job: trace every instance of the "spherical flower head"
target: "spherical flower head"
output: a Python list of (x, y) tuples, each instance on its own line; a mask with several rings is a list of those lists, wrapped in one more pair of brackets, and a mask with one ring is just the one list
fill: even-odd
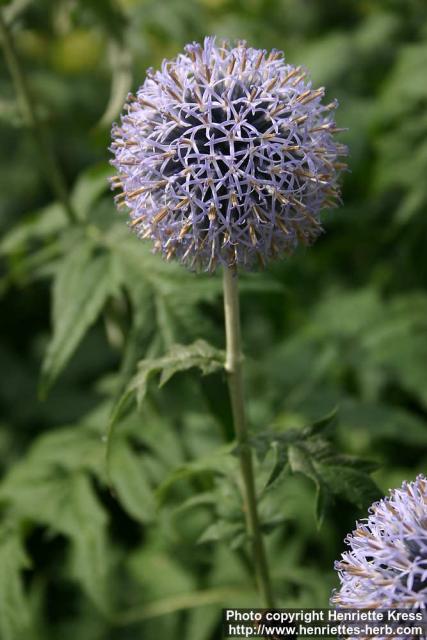
[(333, 207), (339, 200), (337, 178), (346, 165), (337, 160), (346, 153), (346, 147), (335, 140), (336, 128), (332, 115), (338, 103), (323, 104), (324, 88), (313, 89), (304, 69), (286, 63), (281, 52), (254, 49), (241, 42), (234, 47), (225, 41), (218, 45), (214, 37), (207, 37), (202, 45), (195, 43), (187, 46), (184, 53), (163, 63), (160, 71), (148, 71), (146, 80), (134, 96), (130, 95), (120, 125), (113, 125), (111, 149), (114, 155), (112, 162), (118, 173), (113, 179), (113, 186), (121, 190), (115, 202), (130, 209), (130, 224), (139, 236), (154, 241), (154, 250), (160, 252), (168, 259), (175, 258), (191, 268), (212, 271), (219, 265), (250, 267), (255, 263), (263, 264), (272, 257), (291, 253), (300, 244), (309, 245), (322, 231), (319, 214), (322, 207)]
[(341, 588), (332, 595), (331, 604), (346, 608), (392, 608), (427, 609), (427, 479), (421, 475), (412, 483), (403, 482), (402, 488), (390, 491), (389, 496), (371, 506), (369, 518), (357, 524), (357, 529), (345, 539), (350, 549), (342, 554), (342, 559), (334, 564), (339, 574)]

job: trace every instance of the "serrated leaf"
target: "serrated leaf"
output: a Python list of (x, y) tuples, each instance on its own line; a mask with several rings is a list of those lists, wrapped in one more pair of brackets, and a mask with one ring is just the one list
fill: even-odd
[(347, 466), (329, 465), (319, 463), (315, 463), (316, 470), (324, 483), (326, 483), (332, 493), (341, 496), (361, 509), (366, 507), (375, 501), (381, 498), (381, 493), (374, 481), (367, 474)]
[(331, 412), (322, 418), (316, 421), (307, 427), (303, 431), (303, 437), (310, 437), (320, 435), (329, 435), (333, 431), (337, 424), (338, 407), (335, 407)]
[(19, 516), (50, 528), (53, 532), (65, 535), (71, 544), (70, 552), (71, 570), (73, 577), (78, 580), (93, 600), (103, 611), (107, 611), (109, 606), (106, 582), (109, 565), (106, 528), (107, 524), (107, 517), (97, 498), (87, 475), (81, 472), (71, 474), (57, 467), (51, 467), (42, 461), (38, 461), (36, 456), (31, 456), (14, 467), (0, 487), (0, 498), (13, 504), (14, 512)]
[(89, 327), (94, 323), (105, 304), (106, 300), (115, 290), (117, 285), (110, 254), (93, 255), (93, 248), (91, 242), (82, 240), (82, 242), (73, 248), (63, 260), (60, 266), (53, 285), (53, 336), (48, 346), (42, 369), (42, 374), (40, 388), (41, 392), (44, 396), (70, 358)]
[(175, 345), (170, 349), (169, 356), (164, 362), (161, 368), (161, 374), (159, 386), (163, 386), (175, 373), (191, 368), (196, 367), (200, 369), (203, 375), (207, 375), (216, 371), (224, 366), (225, 358), (225, 353), (221, 350), (215, 348), (204, 340), (198, 340), (190, 345)]
[(17, 531), (13, 529), (9, 530), (5, 526), (0, 532), (0, 635), (3, 640), (16, 640), (23, 639), (30, 626), (30, 607), (24, 591), (22, 576), (22, 570), (28, 568), (30, 564)]
[(260, 461), (264, 460), (267, 454), (272, 447), (282, 448), (282, 449), (302, 440), (302, 432), (298, 429), (290, 428), (284, 432), (273, 430), (262, 431), (251, 437), (250, 442), (251, 447), (255, 450), (256, 454)]
[(172, 346), (168, 354), (159, 358), (151, 358), (143, 360), (139, 363), (137, 374), (133, 377), (125, 391), (114, 406), (108, 427), (107, 438), (107, 465), (109, 469), (111, 454), (111, 445), (115, 427), (122, 414), (125, 407), (129, 405), (131, 398), (135, 393), (138, 404), (141, 404), (147, 391), (148, 378), (156, 373), (161, 373), (159, 386), (162, 386), (177, 373), (196, 367), (200, 369), (203, 375), (208, 375), (224, 366), (225, 356), (223, 351), (214, 347), (204, 340), (197, 340), (189, 345), (176, 344)]
[(137, 398), (139, 405), (143, 400), (146, 393), (148, 380), (150, 376), (156, 373), (161, 373), (159, 386), (163, 386), (168, 381), (178, 372), (184, 371), (195, 367), (199, 368), (204, 376), (219, 369), (223, 366), (225, 359), (225, 355), (223, 351), (215, 348), (203, 340), (198, 340), (189, 345), (173, 345), (168, 353), (164, 356), (154, 359), (142, 360), (138, 366), (138, 371), (129, 385), (128, 392), (136, 392)]
[(338, 495), (361, 508), (366, 506), (380, 497), (380, 492), (377, 486), (368, 473), (377, 468), (376, 463), (359, 459), (355, 457), (336, 453), (329, 444), (316, 438), (313, 445), (313, 441), (309, 441), (303, 445), (297, 446), (291, 445), (288, 450), (289, 462), (292, 471), (302, 473), (313, 481), (316, 487), (317, 496), (316, 501), (316, 516), (319, 527), (323, 519), (325, 510), (333, 495)]
[(223, 367), (225, 356), (223, 351), (216, 348), (203, 340), (198, 340), (190, 345), (173, 345), (168, 353), (164, 356), (140, 361), (137, 374), (131, 380), (127, 388), (113, 408), (108, 428), (106, 457), (108, 469), (110, 464), (112, 442), (115, 426), (135, 394), (138, 405), (141, 405), (146, 393), (149, 377), (157, 373), (161, 373), (159, 386), (163, 386), (174, 375), (178, 372), (187, 370), (196, 367), (200, 369), (203, 376), (214, 372)]

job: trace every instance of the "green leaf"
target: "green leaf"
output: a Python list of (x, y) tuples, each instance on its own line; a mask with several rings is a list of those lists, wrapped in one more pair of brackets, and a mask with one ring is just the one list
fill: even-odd
[(368, 474), (379, 466), (374, 462), (362, 460), (354, 456), (336, 453), (328, 442), (316, 437), (308, 440), (303, 443), (289, 446), (288, 451), (289, 464), (292, 471), (301, 473), (312, 480), (316, 487), (316, 518), (319, 527), (323, 520), (327, 506), (331, 502), (334, 495), (338, 495), (360, 508), (366, 507), (380, 497), (380, 492), (376, 484)]
[[(122, 223), (113, 225), (110, 229), (106, 239), (111, 249), (120, 259), (126, 273), (138, 274), (138, 280), (134, 283), (138, 287), (141, 281), (148, 287), (158, 294), (182, 307), (192, 306), (196, 303), (216, 300), (222, 291), (222, 283), (220, 278), (216, 276), (201, 278), (196, 274), (185, 270), (176, 262), (165, 262), (151, 252), (150, 247), (140, 241), (135, 235), (130, 233), (126, 226)], [(184, 299), (186, 304), (181, 304)]]
[(365, 353), (365, 367), (360, 371), (361, 378), (369, 370), (382, 373), (385, 381), (398, 382), (402, 388), (413, 394), (427, 407), (427, 370), (425, 364), (427, 357), (427, 296), (421, 292), (415, 292), (396, 297), (389, 302), (383, 318), (366, 333), (362, 342)]
[[(218, 622), (218, 604), (216, 605), (205, 606), (202, 608), (196, 608), (188, 612), (188, 621), (186, 633), (186, 640), (208, 640), (214, 637)], [(196, 593), (194, 598), (197, 598)]]
[(22, 578), (22, 570), (29, 568), (29, 560), (25, 552), (17, 531), (3, 527), (0, 531), (0, 635), (3, 640), (13, 640), (24, 639), (26, 633), (29, 629), (30, 621), (30, 612), (29, 603), (25, 595)]
[(31, 450), (31, 457), (37, 460), (39, 464), (53, 467), (57, 467), (70, 472), (81, 470), (87, 470), (100, 476), (103, 468), (103, 449), (100, 433), (88, 425), (84, 424), (66, 428), (60, 428), (41, 435), (36, 440)]
[(210, 491), (200, 493), (192, 496), (180, 504), (176, 508), (176, 512), (180, 512), (203, 506), (201, 507), (214, 506), (216, 502), (216, 497), (214, 493)]
[[(69, 536), (72, 544), (71, 567), (72, 574), (81, 584), (96, 605), (107, 615), (110, 610), (110, 600), (107, 580), (111, 564), (107, 539), (107, 517), (96, 496), (88, 477), (83, 474), (77, 474), (68, 481), (69, 486), (68, 511), (69, 525), (64, 529), (64, 533)], [(57, 518), (61, 517), (61, 512), (58, 512)], [(64, 511), (64, 504), (61, 509)]]
[(91, 209), (100, 197), (109, 187), (108, 179), (112, 174), (112, 168), (108, 165), (103, 163), (91, 167), (87, 170), (79, 175), (73, 189), (71, 196), (71, 202), (80, 219), (85, 219), (89, 216)]
[(323, 464), (333, 466), (339, 466), (357, 470), (366, 474), (371, 473), (379, 469), (380, 464), (372, 460), (362, 459), (356, 456), (332, 452), (325, 455), (319, 456), (319, 461)]
[(316, 470), (322, 480), (328, 487), (331, 492), (341, 496), (361, 509), (365, 508), (375, 501), (381, 498), (382, 494), (373, 480), (367, 474), (348, 466), (328, 465), (327, 464), (315, 463)]
[[(144, 592), (144, 599), (150, 601), (159, 598), (164, 598), (168, 596), (177, 595), (191, 591), (195, 588), (195, 578), (185, 566), (179, 562), (177, 554), (171, 554), (168, 550), (164, 550), (157, 546), (151, 546), (147, 545), (137, 550), (130, 555), (128, 563), (131, 574), (134, 579), (143, 586)], [(144, 611), (144, 607), (139, 606), (140, 613)]]
[(62, 534), (68, 538), (71, 544), (70, 552), (71, 570), (73, 577), (79, 581), (95, 603), (104, 611), (108, 611), (108, 598), (106, 580), (110, 563), (107, 548), (107, 517), (97, 499), (91, 483), (86, 474), (82, 472), (69, 473), (56, 466), (50, 466), (33, 454), (13, 468), (0, 487), (0, 499), (13, 505), (14, 512), (19, 516), (50, 528), (53, 532)]
[(264, 534), (268, 534), (275, 530), (278, 527), (282, 525), (290, 519), (286, 516), (278, 515), (278, 516), (271, 518), (267, 520), (265, 519), (261, 520), (260, 525), (261, 530)]
[(257, 433), (250, 438), (250, 445), (255, 451), (258, 458), (262, 462), (271, 448), (286, 448), (291, 444), (302, 441), (302, 431), (299, 429), (290, 428), (283, 432), (281, 431), (268, 429)]
[(320, 336), (347, 338), (356, 336), (372, 327), (375, 322), (382, 317), (383, 311), (381, 300), (377, 290), (371, 287), (348, 292), (334, 290), (328, 293), (316, 308), (314, 320), (314, 324), (308, 328)]
[(328, 509), (332, 502), (331, 494), (325, 487), (322, 483), (316, 489), (316, 494), (315, 513), (317, 528), (320, 529), (323, 524)]
[[(201, 611), (202, 615), (205, 616), (205, 608), (210, 605), (214, 605), (214, 622), (213, 627), (217, 626), (218, 618), (217, 614), (218, 606), (226, 606), (231, 600), (236, 601), (236, 599), (241, 598), (243, 603), (249, 603), (255, 601), (257, 597), (256, 592), (251, 590), (246, 591), (246, 582), (237, 586), (222, 587), (200, 591), (194, 591), (187, 593), (181, 592), (175, 596), (168, 596), (164, 597), (164, 592), (162, 592), (162, 597), (146, 604), (142, 609), (140, 605), (130, 610), (125, 611), (116, 616), (117, 621), (122, 625), (128, 625), (137, 623), (152, 618), (158, 618), (161, 616), (167, 616), (180, 611), (195, 609)], [(200, 640), (200, 625), (196, 629), (197, 634), (192, 634), (191, 639)], [(156, 576), (162, 573), (158, 566), (155, 571)]]
[(425, 446), (427, 439), (427, 424), (415, 414), (397, 407), (380, 403), (372, 403), (351, 400), (343, 402), (341, 413), (341, 432), (357, 439), (362, 434), (365, 439), (372, 438), (377, 442), (381, 440), (390, 440), (414, 446)]
[(0, 243), (0, 254), (7, 255), (20, 251), (24, 251), (28, 250), (28, 245), (33, 242), (39, 242), (47, 239), (66, 225), (66, 220), (62, 206), (57, 203), (53, 203), (42, 209), (35, 212), (27, 217), (21, 222), (10, 230), (2, 239)]
[(274, 448), (276, 459), (274, 466), (268, 479), (266, 484), (266, 488), (270, 487), (280, 476), (285, 469), (288, 462), (288, 454), (287, 449), (277, 443), (273, 444)]
[(317, 488), (321, 485), (322, 480), (313, 463), (310, 455), (304, 447), (297, 445), (290, 445), (288, 449), (288, 458), (291, 471), (295, 473), (301, 473), (312, 480), (315, 484)]
[(336, 428), (337, 422), (338, 409), (336, 406), (331, 412), (322, 418), (316, 421), (307, 427), (303, 431), (303, 436), (308, 437), (320, 435), (328, 435)]
[[(216, 371), (224, 366), (225, 358), (225, 353), (221, 350), (215, 348), (204, 340), (198, 340), (190, 345), (176, 345), (171, 348), (169, 355), (164, 358), (160, 367), (161, 373), (159, 386), (163, 386), (175, 373), (195, 367), (199, 368), (204, 376)], [(142, 365), (139, 372), (141, 376), (140, 381), (135, 382), (142, 397), (145, 393), (145, 376), (151, 372), (151, 368), (148, 364), (148, 369)]]
[(24, 127), (26, 123), (20, 112), (19, 105), (16, 99), (0, 99), (0, 122), (2, 125), (6, 125), (18, 128), (19, 127)]
[(99, 127), (111, 126), (111, 122), (115, 119), (122, 109), (132, 85), (132, 55), (125, 43), (119, 43), (112, 38), (109, 44), (108, 57), (111, 69), (111, 77), (110, 98), (103, 114), (99, 122)]
[(198, 544), (223, 541), (230, 543), (230, 548), (235, 549), (241, 546), (244, 542), (246, 536), (245, 531), (244, 524), (240, 522), (235, 523), (223, 520), (210, 524), (200, 536), (197, 540)]
[(291, 445), (288, 450), (289, 462), (291, 470), (302, 474), (312, 480), (316, 488), (315, 516), (318, 529), (320, 527), (324, 519), (327, 506), (330, 501), (329, 495), (330, 491), (312, 460), (311, 456), (304, 447)]
[(381, 104), (381, 110), (382, 116), (397, 117), (407, 111), (411, 106), (419, 104), (427, 95), (427, 90), (423, 70), (427, 62), (427, 45), (425, 42), (409, 43), (401, 49), (400, 54), (397, 59), (397, 63), (384, 86)]
[(110, 479), (117, 497), (122, 505), (132, 517), (142, 522), (151, 522), (155, 516), (156, 508), (156, 502), (144, 465), (144, 457), (138, 455), (132, 451), (129, 443), (126, 440), (122, 439), (116, 443), (111, 453), (110, 468)]
[(232, 445), (228, 444), (213, 452), (208, 455), (180, 466), (172, 471), (159, 486), (156, 491), (157, 497), (161, 504), (166, 498), (168, 493), (173, 485), (177, 482), (202, 474), (214, 475), (213, 474), (225, 475), (234, 471), (237, 463), (235, 456), (231, 453)]
[(168, 353), (160, 358), (146, 359), (139, 362), (137, 374), (133, 378), (125, 391), (114, 407), (111, 416), (107, 436), (107, 448), (106, 453), (108, 470), (110, 465), (111, 452), (115, 426), (135, 394), (138, 405), (140, 406), (146, 394), (149, 377), (155, 374), (161, 372), (159, 386), (163, 386), (174, 375), (178, 372), (187, 370), (196, 367), (200, 369), (203, 375), (209, 375), (224, 366), (225, 356), (223, 351), (216, 348), (203, 340), (198, 340), (190, 345), (173, 345)]
[(41, 392), (44, 396), (70, 358), (89, 327), (94, 323), (105, 304), (106, 300), (116, 290), (116, 279), (111, 259), (108, 254), (93, 255), (93, 247), (91, 242), (82, 240), (80, 244), (72, 248), (59, 267), (53, 286), (53, 336), (48, 346), (42, 369), (42, 375), (40, 387)]

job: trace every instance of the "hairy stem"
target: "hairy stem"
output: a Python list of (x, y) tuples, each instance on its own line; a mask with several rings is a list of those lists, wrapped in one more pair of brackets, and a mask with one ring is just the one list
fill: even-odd
[(251, 545), (257, 582), (263, 605), (268, 608), (272, 608), (274, 604), (265, 549), (258, 514), (254, 474), (251, 448), (248, 443), (248, 432), (246, 423), (243, 391), (242, 368), (242, 356), (240, 334), (240, 323), (238, 281), (237, 271), (232, 268), (224, 268), (224, 276), (223, 281), (226, 339), (226, 368), (235, 430), (238, 446), (243, 487), (244, 510), (248, 537)]
[(0, 9), (0, 38), (4, 51), (6, 63), (14, 85), (19, 107), (25, 122), (32, 132), (40, 153), (40, 163), (47, 181), (56, 197), (62, 204), (69, 221), (73, 223), (77, 221), (77, 215), (70, 201), (66, 185), (50, 146), (43, 123), (38, 116), (27, 80), (18, 58), (11, 33), (3, 14)]

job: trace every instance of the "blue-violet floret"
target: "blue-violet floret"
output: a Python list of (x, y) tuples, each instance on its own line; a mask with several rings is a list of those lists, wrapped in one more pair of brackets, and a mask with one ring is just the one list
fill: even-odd
[(357, 528), (345, 540), (349, 548), (335, 566), (339, 574), (341, 585), (340, 589), (333, 594), (331, 604), (344, 608), (397, 608), (421, 610), (427, 610), (427, 479), (420, 474), (413, 483), (404, 482), (401, 488), (390, 491), (390, 495), (372, 505), (369, 511), (369, 517), (357, 524)]
[(255, 263), (262, 265), (271, 258), (292, 253), (298, 244), (309, 245), (322, 231), (319, 215), (322, 208), (335, 206), (339, 200), (338, 177), (346, 165), (338, 160), (346, 153), (346, 147), (334, 139), (338, 130), (332, 117), (338, 102), (323, 103), (324, 88), (313, 89), (304, 68), (286, 63), (281, 52), (255, 49), (240, 41), (236, 46), (207, 37), (203, 44), (191, 43), (174, 60), (164, 60), (160, 71), (149, 70), (145, 81), (134, 96), (129, 96), (120, 124), (113, 126), (112, 135), (113, 164), (118, 172), (111, 183), (121, 191), (116, 197), (117, 204), (130, 209), (130, 225), (140, 237), (152, 239), (155, 251), (161, 252), (167, 259), (175, 258), (191, 268), (214, 271), (218, 264), (249, 268)]

